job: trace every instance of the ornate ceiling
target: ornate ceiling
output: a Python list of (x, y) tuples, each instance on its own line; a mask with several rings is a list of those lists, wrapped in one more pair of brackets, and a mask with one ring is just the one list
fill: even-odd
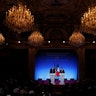
[[(40, 31), (43, 35), (46, 41), (47, 40), (51, 40), (55, 41), (62, 40), (68, 41), (68, 39), (72, 33), (74, 29), (74, 25), (80, 26), (80, 19), (83, 14), (88, 8), (90, 5), (92, 1), (92, 0), (0, 0), (0, 30), (4, 35), (6, 38), (6, 40), (19, 40), (26, 41), (28, 36), (32, 33), (30, 32), (29, 32), (21, 34), (17, 34), (13, 32), (12, 32), (6, 27), (4, 23), (5, 17), (6, 16), (5, 12), (14, 5), (16, 5), (19, 1), (27, 5), (27, 6), (31, 11), (34, 14), (35, 18), (35, 28), (40, 30)], [(85, 34), (84, 32), (84, 35), (86, 39), (86, 41), (91, 41), (96, 40), (96, 36), (89, 34)], [(94, 3), (95, 4), (96, 4), (96, 0), (93, 0)]]

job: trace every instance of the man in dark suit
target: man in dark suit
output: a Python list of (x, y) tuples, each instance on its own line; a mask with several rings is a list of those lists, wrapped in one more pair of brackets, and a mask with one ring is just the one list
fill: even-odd
[(60, 71), (60, 73), (65, 73), (64, 69), (62, 68)]
[(50, 70), (50, 73), (55, 73), (55, 68), (53, 66)]

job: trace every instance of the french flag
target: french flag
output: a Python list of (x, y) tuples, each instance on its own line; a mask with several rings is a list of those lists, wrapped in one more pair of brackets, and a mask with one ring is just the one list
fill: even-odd
[(59, 64), (57, 64), (56, 69), (56, 76), (60, 76), (60, 71)]

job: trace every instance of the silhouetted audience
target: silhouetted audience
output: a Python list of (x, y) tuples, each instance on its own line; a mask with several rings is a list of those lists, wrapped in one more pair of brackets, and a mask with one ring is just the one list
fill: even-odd
[(43, 83), (45, 82), (43, 81), (42, 80), (42, 84), (38, 83), (38, 79), (37, 81), (33, 80), (18, 80), (14, 79), (10, 78), (12, 79), (0, 80), (0, 96), (96, 96), (96, 80), (85, 80), (73, 82), (72, 84), (66, 83), (64, 84), (66, 85), (62, 85), (58, 90), (62, 93), (57, 94), (57, 91), (56, 86), (51, 84), (50, 79), (48, 84)]

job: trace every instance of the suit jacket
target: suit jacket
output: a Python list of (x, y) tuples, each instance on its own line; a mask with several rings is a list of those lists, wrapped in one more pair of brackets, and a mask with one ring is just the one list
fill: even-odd
[(50, 71), (50, 73), (55, 73), (55, 68), (51, 68)]
[(60, 70), (60, 73), (65, 73), (65, 71), (64, 70)]

